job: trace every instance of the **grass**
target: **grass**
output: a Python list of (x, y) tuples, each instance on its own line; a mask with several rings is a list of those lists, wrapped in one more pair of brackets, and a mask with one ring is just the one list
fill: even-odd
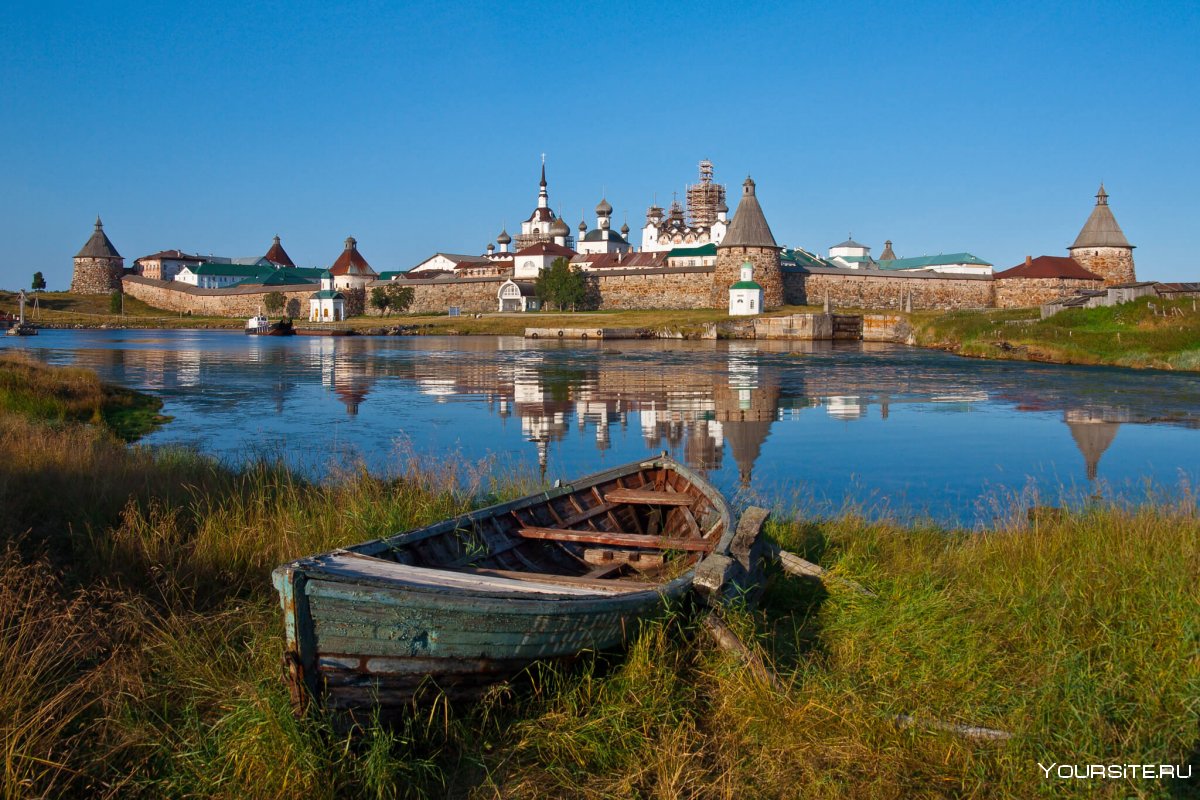
[(0, 410), (29, 418), (60, 423), (68, 421), (90, 422), (104, 425), (123, 440), (131, 441), (141, 437), (170, 419), (159, 414), (163, 404), (158, 398), (121, 387), (103, 383), (92, 370), (71, 368), (53, 368), (17, 355), (2, 355), (0, 359)]
[[(36, 296), (38, 306), (34, 308), (34, 296), (30, 295), (26, 305), (26, 319), (37, 326), (94, 328), (103, 326), (129, 328), (242, 328), (246, 320), (238, 318), (187, 316), (154, 307), (129, 295), (124, 295), (124, 314), (111, 314), (109, 295), (83, 295), (66, 292), (39, 292)], [(0, 313), (17, 313), (19, 305), (16, 292), (0, 291)]]
[(1088, 309), (1068, 309), (1042, 321), (1036, 309), (969, 311), (942, 313), (926, 312), (910, 315), (919, 345), (949, 349), (965, 356), (1180, 370), (1200, 370), (1200, 313), (1192, 297), (1168, 301), (1157, 298), (1143, 298), (1125, 305)]
[[(686, 609), (674, 609), (644, 629), (624, 657), (585, 655), (577, 664), (538, 667), (517, 687), (498, 690), (473, 707), (435, 704), (392, 729), (373, 724), (355, 738), (340, 735), (323, 718), (293, 719), (280, 677), (281, 628), (268, 570), (287, 559), (430, 522), (491, 498), (523, 493), (528, 485), (476, 483), (477, 490), (449, 491), (456, 482), (418, 467), (391, 479), (351, 469), (318, 486), (270, 464), (233, 470), (191, 452), (128, 447), (100, 425), (38, 419), (0, 410), (0, 717), (0, 797), (660, 797), (1196, 797), (1200, 785), (1152, 781), (1045, 781), (1036, 763), (1187, 763), (1200, 777), (1200, 524), (1194, 498), (1135, 509), (1103, 505), (980, 534), (868, 521), (851, 511), (822, 521), (779, 518), (768, 531), (781, 544), (873, 589), (873, 598), (772, 573), (761, 609), (729, 617), (783, 678), (784, 690), (773, 689), (698, 634)], [(1007, 743), (974, 743), (921, 727), (899, 728), (892, 721), (899, 713), (1006, 729), (1015, 736)]]

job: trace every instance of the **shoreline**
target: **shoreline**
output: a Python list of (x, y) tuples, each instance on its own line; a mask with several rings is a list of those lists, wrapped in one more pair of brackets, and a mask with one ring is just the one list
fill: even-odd
[[(1166, 301), (1143, 298), (1120, 306), (1066, 310), (1042, 321), (1037, 309), (992, 309), (906, 312), (839, 307), (836, 312), (850, 314), (885, 314), (898, 319), (891, 337), (882, 340), (936, 350), (967, 358), (1084, 366), (1103, 366), (1190, 372), (1200, 371), (1200, 316), (1192, 299)], [(368, 336), (522, 336), (526, 328), (621, 328), (642, 331), (646, 338), (675, 339), (721, 338), (755, 340), (741, 334), (749, 317), (732, 318), (719, 309), (653, 309), (625, 311), (490, 313), (452, 317), (441, 315), (360, 316), (327, 328), (297, 320), (298, 329), (336, 335), (335, 331)], [(98, 313), (109, 298), (81, 298), (60, 293), (44, 299), (41, 316), (26, 314), (35, 326), (49, 330), (244, 330), (245, 321), (239, 318), (193, 317), (172, 315), (130, 299), (125, 316)], [(816, 306), (787, 306), (756, 317), (767, 318), (802, 313), (822, 313)]]

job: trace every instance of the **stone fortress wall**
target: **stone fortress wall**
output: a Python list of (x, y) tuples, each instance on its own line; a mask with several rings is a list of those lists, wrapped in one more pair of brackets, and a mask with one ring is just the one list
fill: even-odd
[[(1097, 282), (1055, 279), (1027, 279), (993, 280), (990, 276), (954, 275), (920, 272), (901, 274), (879, 270), (808, 269), (783, 269), (782, 276), (784, 302), (789, 305), (822, 305), (827, 297), (834, 307), (891, 310), (969, 309), (1035, 306), (1082, 288), (1101, 288)], [(690, 309), (713, 307), (714, 267), (683, 267), (642, 270), (617, 270), (588, 274), (590, 306), (603, 310)], [(277, 290), (300, 303), (299, 317), (307, 317), (309, 296), (317, 290), (315, 286), (261, 288), (252, 286), (222, 289), (205, 289), (128, 274), (123, 279), (124, 292), (162, 310), (208, 316), (250, 316), (260, 311), (266, 293)], [(415, 289), (410, 313), (443, 313), (453, 305), (465, 313), (496, 313), (498, 288), (507, 278), (494, 277), (406, 280), (400, 282)], [(368, 307), (369, 314), (380, 313)]]
[(783, 276), (785, 302), (790, 305), (822, 305), (827, 297), (831, 305), (841, 307), (903, 310), (910, 302), (912, 310), (989, 308), (995, 305), (995, 282), (990, 276), (961, 274), (953, 275), (928, 272), (913, 272), (906, 274), (871, 269), (851, 270), (818, 268), (784, 269)]
[(97, 257), (75, 257), (70, 291), (76, 294), (108, 294), (121, 288), (122, 282), (123, 264), (120, 259)]

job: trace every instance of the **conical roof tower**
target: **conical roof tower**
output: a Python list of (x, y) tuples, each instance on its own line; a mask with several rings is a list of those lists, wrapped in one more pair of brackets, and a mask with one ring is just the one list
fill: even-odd
[(776, 242), (757, 198), (755, 181), (748, 176), (743, 184), (743, 192), (733, 218), (724, 236), (717, 246), (717, 259), (710, 292), (710, 306), (717, 308), (728, 308), (730, 287), (739, 280), (742, 265), (748, 261), (752, 266), (755, 278), (763, 290), (763, 307), (777, 307), (784, 304), (783, 276), (780, 266), (780, 248)]
[(1130, 244), (1116, 220), (1108, 203), (1109, 196), (1102, 182), (1096, 196), (1096, 204), (1075, 241), (1068, 249), (1072, 258), (1087, 270), (1102, 276), (1107, 284), (1112, 285), (1136, 281), (1133, 253), (1134, 246)]

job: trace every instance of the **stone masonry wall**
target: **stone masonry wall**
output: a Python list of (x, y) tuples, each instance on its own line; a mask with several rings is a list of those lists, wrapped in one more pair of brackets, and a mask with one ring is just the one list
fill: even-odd
[(996, 308), (1014, 308), (1038, 306), (1064, 296), (1071, 294), (1080, 289), (1099, 289), (1104, 287), (1103, 281), (1055, 278), (1009, 278), (995, 280)]
[[(692, 267), (646, 270), (626, 270), (588, 274), (592, 291), (598, 293), (600, 309), (702, 308), (707, 306), (711, 282), (712, 267)], [(257, 286), (220, 289), (202, 289), (173, 281), (162, 281), (129, 274), (123, 279), (124, 289), (128, 294), (158, 308), (204, 316), (248, 317), (258, 312), (267, 293)], [(415, 280), (402, 282), (414, 289), (414, 298), (409, 313), (445, 313), (450, 306), (458, 306), (463, 313), (493, 313), (498, 311), (498, 291), (505, 278), (482, 277), (451, 280)], [(317, 289), (316, 285), (295, 289), (271, 288), (282, 292), (289, 301), (294, 298), (300, 302), (300, 318), (308, 315), (308, 299)], [(378, 311), (368, 308), (368, 313), (378, 315)]]
[(74, 268), (70, 292), (77, 294), (108, 294), (115, 290), (120, 290), (122, 286), (123, 260), (119, 259), (78, 257), (74, 261)]
[(1087, 270), (1103, 277), (1107, 285), (1136, 282), (1134, 262), (1132, 249), (1119, 247), (1081, 247), (1068, 250), (1072, 257)]
[(789, 269), (783, 273), (785, 300), (790, 305), (822, 305), (827, 295), (832, 306), (877, 309), (904, 309), (905, 297), (911, 297), (912, 309), (960, 309), (993, 307), (995, 300), (991, 276), (974, 276), (927, 273), (906, 275), (876, 270), (803, 270)]
[[(128, 274), (122, 281), (125, 293), (157, 308), (202, 316), (250, 317), (264, 310), (263, 299), (268, 292), (252, 287), (233, 289), (202, 289), (173, 281), (168, 282)], [(295, 298), (299, 303), (299, 318), (306, 319), (309, 312), (308, 298), (319, 288), (311, 285), (299, 290), (286, 290), (282, 287), (270, 289), (283, 293), (288, 303)]]
[(748, 261), (753, 265), (753, 279), (763, 287), (763, 308), (776, 308), (785, 304), (785, 294), (778, 250), (770, 248), (734, 246), (718, 248), (716, 267), (712, 277), (710, 293), (705, 305), (714, 308), (728, 308), (730, 286), (739, 280), (741, 267)]

